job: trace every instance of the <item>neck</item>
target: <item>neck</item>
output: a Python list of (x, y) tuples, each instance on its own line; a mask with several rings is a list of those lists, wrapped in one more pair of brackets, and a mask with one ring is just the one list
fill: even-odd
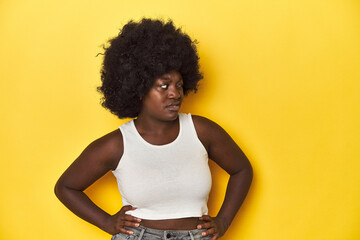
[(159, 119), (146, 115), (139, 114), (139, 115), (135, 120), (134, 118), (134, 122), (138, 130), (142, 132), (162, 133), (167, 131), (172, 128), (176, 125), (178, 124), (178, 116), (176, 119), (172, 120), (167, 120), (169, 121)]

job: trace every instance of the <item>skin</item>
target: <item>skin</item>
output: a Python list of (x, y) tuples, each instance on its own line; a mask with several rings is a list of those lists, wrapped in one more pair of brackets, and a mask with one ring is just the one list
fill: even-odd
[[(141, 219), (128, 215), (125, 211), (134, 210), (134, 206), (123, 206), (114, 216), (107, 213), (93, 203), (83, 191), (109, 171), (116, 168), (123, 153), (123, 139), (120, 131), (116, 130), (96, 140), (89, 145), (61, 176), (55, 186), (55, 193), (62, 203), (78, 216), (112, 235), (119, 233), (132, 234), (133, 232), (123, 227), (137, 227), (141, 225), (152, 228), (167, 230), (171, 229), (176, 230), (204, 229), (203, 236), (212, 235), (211, 240), (219, 239), (226, 232), (248, 192), (252, 178), (252, 168), (246, 156), (231, 138), (219, 125), (204, 117), (192, 115), (193, 120), (198, 137), (206, 149), (210, 159), (214, 161), (230, 175), (225, 197), (223, 204), (216, 217), (205, 215), (200, 218), (196, 217), (176, 219), (154, 220)], [(183, 81), (178, 71), (172, 71), (154, 80), (153, 86), (142, 100), (143, 104), (139, 116), (134, 122), (139, 133), (149, 143), (159, 145), (170, 143), (177, 137), (179, 130), (178, 112), (184, 96), (182, 86)]]

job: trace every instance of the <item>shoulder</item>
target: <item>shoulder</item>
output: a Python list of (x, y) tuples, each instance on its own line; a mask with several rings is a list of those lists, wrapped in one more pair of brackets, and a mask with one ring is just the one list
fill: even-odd
[(192, 115), (192, 118), (196, 132), (198, 136), (198, 137), (208, 151), (209, 147), (213, 141), (224, 135), (228, 135), (227, 134), (223, 128), (215, 122), (205, 117), (196, 115)]
[(212, 127), (213, 125), (217, 125), (216, 123), (209, 119), (205, 117), (197, 115), (191, 115), (192, 119), (194, 123), (195, 124), (199, 126), (197, 127)]
[(95, 146), (93, 147), (105, 148), (109, 150), (111, 150), (118, 147), (118, 146), (123, 144), (123, 138), (120, 129), (117, 129), (97, 139), (90, 144), (91, 145)]
[(192, 115), (192, 119), (195, 127), (197, 131), (198, 133), (198, 131), (202, 134), (211, 133), (215, 133), (219, 131), (224, 131), (217, 123), (205, 117), (196, 115)]
[(100, 161), (107, 165), (112, 169), (115, 169), (118, 164), (118, 162), (121, 157), (123, 153), (123, 138), (120, 130), (118, 129), (117, 129), (97, 139), (91, 143), (90, 142), (89, 146), (84, 150), (90, 153), (89, 154), (93, 155)]

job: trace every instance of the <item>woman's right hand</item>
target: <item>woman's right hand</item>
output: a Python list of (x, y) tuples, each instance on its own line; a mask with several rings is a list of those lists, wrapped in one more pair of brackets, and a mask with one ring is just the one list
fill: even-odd
[(129, 205), (126, 205), (121, 208), (119, 212), (118, 212), (114, 215), (110, 216), (110, 217), (106, 225), (106, 230), (109, 234), (114, 235), (118, 233), (122, 233), (130, 235), (134, 233), (130, 230), (123, 228), (126, 227), (139, 227), (140, 225), (141, 219), (134, 217), (130, 215), (126, 214), (126, 212), (131, 210), (135, 210), (136, 208)]

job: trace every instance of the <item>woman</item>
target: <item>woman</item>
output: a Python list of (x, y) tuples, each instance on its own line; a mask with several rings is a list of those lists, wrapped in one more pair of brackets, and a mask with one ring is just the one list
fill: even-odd
[[(59, 179), (55, 187), (55, 193), (62, 203), (78, 216), (113, 235), (113, 239), (217, 239), (224, 235), (247, 194), (252, 178), (252, 168), (246, 156), (226, 132), (218, 125), (207, 118), (178, 112), (185, 94), (197, 90), (197, 85), (202, 76), (199, 70), (198, 57), (195, 44), (188, 35), (175, 28), (172, 21), (164, 22), (159, 20), (143, 19), (139, 22), (131, 21), (125, 25), (117, 37), (110, 40), (110, 46), (106, 48), (102, 72), (102, 86), (97, 89), (104, 95), (102, 105), (120, 118), (134, 118), (114, 131), (96, 140), (89, 145)], [(110, 170), (115, 174), (124, 206), (114, 215), (108, 214), (93, 203), (83, 191)], [(208, 165), (208, 158), (214, 161), (230, 175), (225, 198), (217, 217), (208, 216), (207, 202), (211, 184), (211, 177)]]

